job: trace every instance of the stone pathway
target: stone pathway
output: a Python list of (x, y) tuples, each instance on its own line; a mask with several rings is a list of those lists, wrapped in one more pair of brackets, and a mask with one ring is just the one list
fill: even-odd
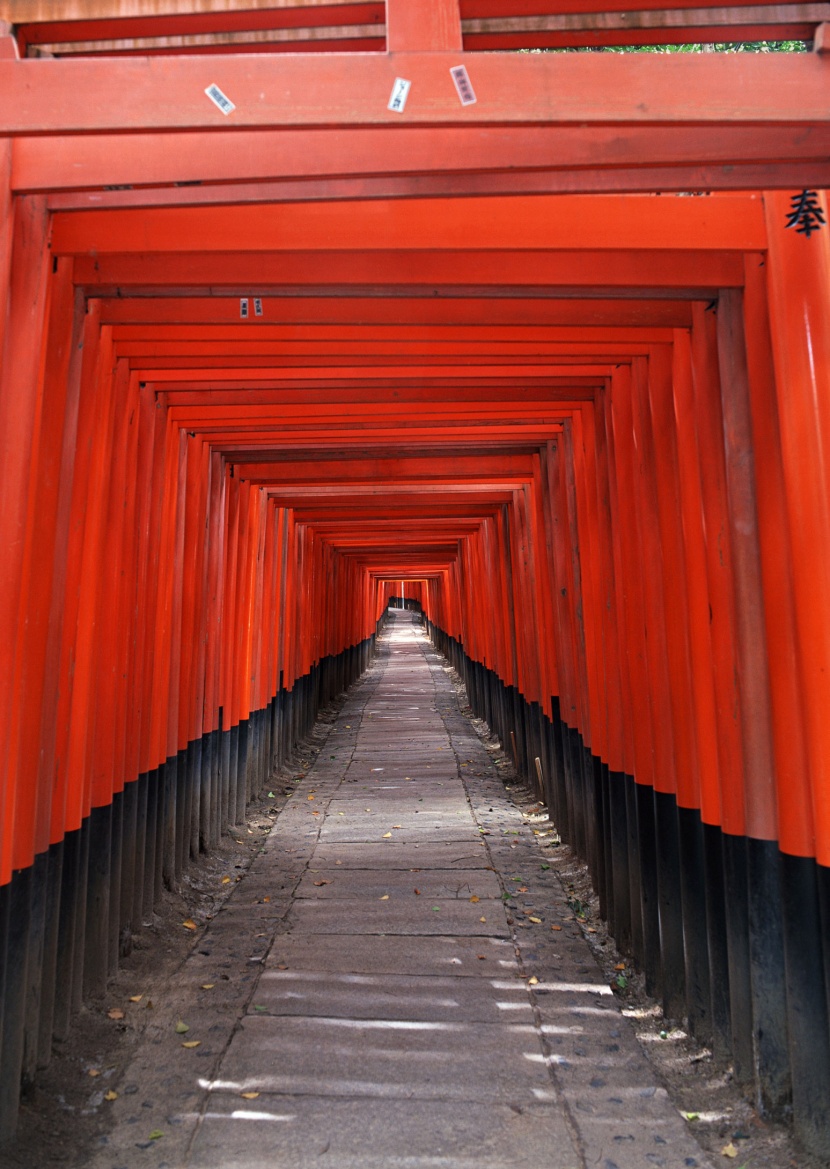
[(114, 1124), (89, 1169), (305, 1169), (310, 1166), (351, 1169), (636, 1169), (710, 1166), (655, 1078), (567, 908), (566, 898), (518, 810), (508, 801), (487, 752), (459, 708), (443, 663), (406, 613), (397, 615), (368, 674), (350, 694), (319, 756), (278, 818), (261, 855), (198, 941), (155, 1012), (112, 1104)]

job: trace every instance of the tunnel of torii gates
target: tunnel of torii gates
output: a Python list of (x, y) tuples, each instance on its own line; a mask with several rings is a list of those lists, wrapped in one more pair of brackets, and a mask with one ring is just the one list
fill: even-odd
[[(676, 0), (615, 0), (611, 7), (550, 0), (152, 0), (4, 0), (0, 7), (0, 297), (0, 747), (2, 759), (0, 1128), (13, 1132), (20, 1086), (31, 1083), (82, 1002), (100, 997), (141, 922), (194, 856), (216, 844), (331, 698), (365, 669), (390, 595), (421, 605), (429, 635), (465, 678), (473, 708), (510, 747), (567, 841), (588, 863), (615, 940), (643, 968), (650, 991), (726, 1064), (765, 1114), (791, 1117), (810, 1149), (830, 1154), (830, 503), (830, 225), (830, 69), (827, 4), (679, 8)], [(796, 37), (804, 52), (635, 54), (519, 50)]]

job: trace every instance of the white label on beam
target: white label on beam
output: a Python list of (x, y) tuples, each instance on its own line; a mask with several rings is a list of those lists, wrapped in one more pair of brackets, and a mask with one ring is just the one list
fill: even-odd
[(206, 88), (204, 92), (226, 117), (236, 108), (234, 104), (221, 90), (216, 84), (212, 84)]
[(388, 105), (388, 109), (393, 112), (403, 113), (406, 103), (411, 85), (411, 81), (400, 78), (396, 78), (393, 86)]
[(449, 69), (462, 105), (464, 106), (476, 103), (476, 96), (472, 87), (466, 67), (463, 64)]

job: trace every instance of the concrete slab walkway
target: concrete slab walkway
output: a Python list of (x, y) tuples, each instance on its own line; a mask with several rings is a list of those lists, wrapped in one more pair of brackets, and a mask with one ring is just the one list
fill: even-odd
[(160, 1003), (113, 1102), (114, 1124), (91, 1169), (301, 1169), (322, 1165), (336, 1169), (637, 1169), (709, 1166), (660, 1086), (568, 911), (565, 897), (518, 810), (509, 802), (485, 749), (459, 708), (443, 662), (403, 612), (380, 642), (379, 657), (350, 694), (317, 760), (282, 811), (264, 849), (173, 980), (170, 1007)]

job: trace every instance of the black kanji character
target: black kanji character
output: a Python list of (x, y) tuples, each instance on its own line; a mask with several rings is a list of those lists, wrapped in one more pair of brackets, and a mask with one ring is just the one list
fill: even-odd
[(820, 229), (826, 222), (823, 210), (817, 201), (818, 197), (816, 192), (805, 189), (801, 193), (791, 196), (791, 209), (786, 224), (787, 228), (796, 228), (797, 232), (805, 234), (808, 239), (812, 232)]

